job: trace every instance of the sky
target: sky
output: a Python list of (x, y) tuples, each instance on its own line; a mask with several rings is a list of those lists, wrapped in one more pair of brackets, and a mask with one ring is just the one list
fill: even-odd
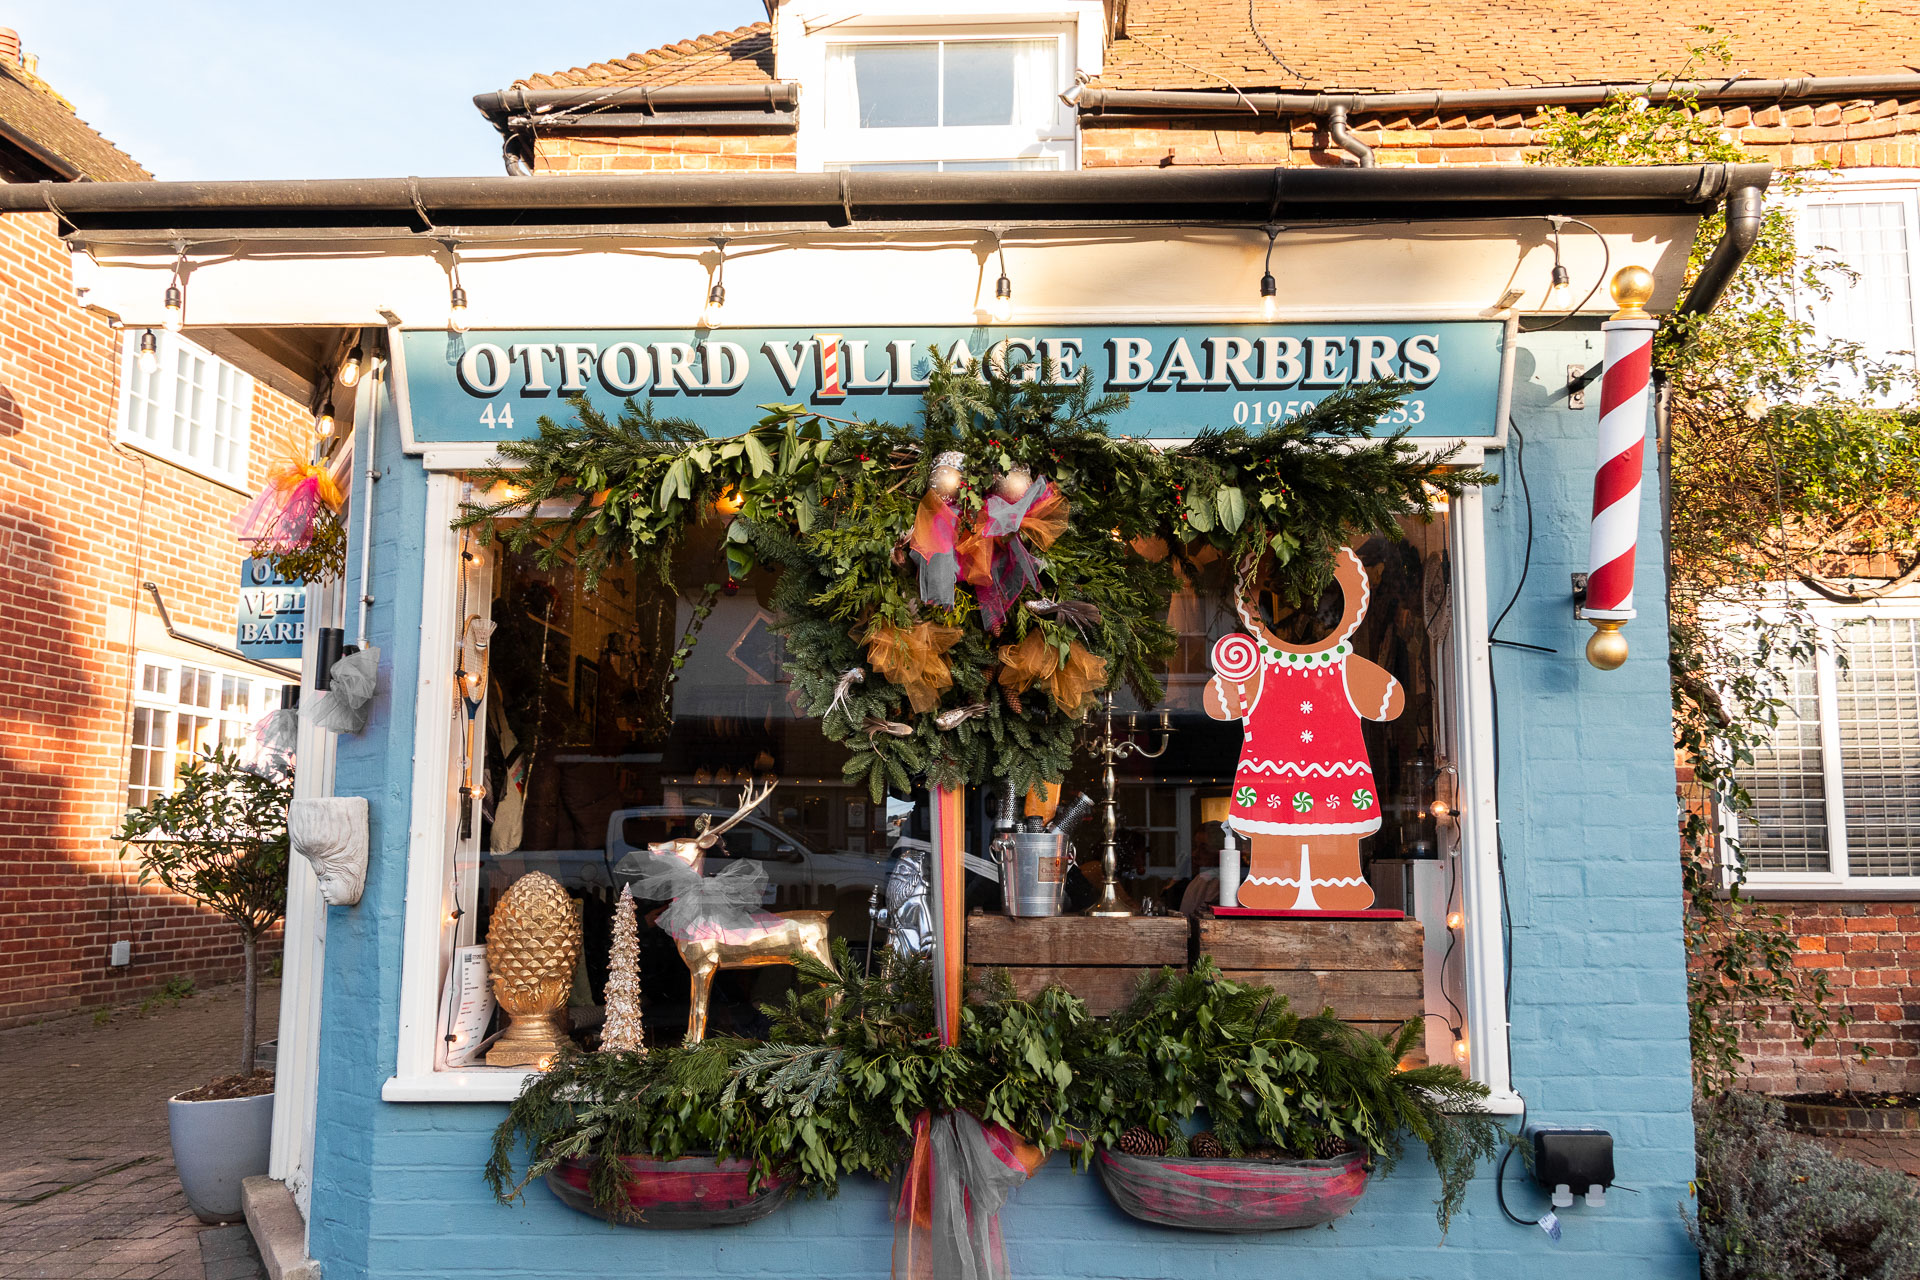
[(669, 0), (423, 3), (418, 0), (336, 0), (324, 5), (291, 0), (17, 0), (0, 6), (0, 24), (18, 29), (26, 52), (39, 56), (38, 72), (87, 122), (163, 180), (203, 180), (502, 174), (500, 138), (470, 102), (474, 94), (507, 87), (516, 78), (600, 61), (765, 18), (762, 0)]

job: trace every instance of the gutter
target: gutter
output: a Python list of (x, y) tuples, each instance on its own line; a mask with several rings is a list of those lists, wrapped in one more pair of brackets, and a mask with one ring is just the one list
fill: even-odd
[(1764, 188), (1772, 172), (1768, 165), (1697, 164), (1635, 167), (1136, 168), (1050, 172), (917, 172), (550, 175), (536, 184), (509, 177), (0, 185), (0, 212), (51, 211), (61, 216), (64, 231), (129, 231), (137, 238), (213, 239), (274, 229), (312, 229), (319, 238), (366, 238), (369, 229), (400, 238), (534, 236), (544, 228), (682, 224), (867, 226), (940, 221), (994, 225), (1072, 221), (1094, 223), (1154, 219), (1182, 224), (1330, 220), (1459, 220), (1548, 214), (1691, 215), (1743, 188)]
[(1770, 103), (1818, 99), (1920, 96), (1920, 73), (1760, 80), (1734, 78), (1722, 81), (1666, 81), (1651, 83), (1615, 83), (1476, 90), (1328, 93), (1245, 93), (1228, 90), (1129, 90), (1087, 87), (1077, 101), (1083, 118), (1107, 115), (1249, 113), (1256, 115), (1306, 115), (1326, 119), (1337, 107), (1356, 115), (1428, 112), (1598, 106), (1621, 94), (1660, 102), (1688, 96), (1702, 103)]

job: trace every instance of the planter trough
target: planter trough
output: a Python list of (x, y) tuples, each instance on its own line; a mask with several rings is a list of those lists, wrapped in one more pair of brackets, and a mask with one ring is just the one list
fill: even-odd
[(1366, 1154), (1352, 1153), (1328, 1158), (1273, 1161), (1132, 1156), (1105, 1148), (1096, 1156), (1096, 1167), (1109, 1194), (1123, 1211), (1139, 1220), (1192, 1230), (1223, 1232), (1252, 1232), (1308, 1227), (1326, 1223), (1345, 1215), (1363, 1194), (1368, 1176)]
[(752, 1189), (753, 1162), (694, 1155), (665, 1160), (649, 1156), (620, 1157), (634, 1178), (626, 1184), (626, 1212), (604, 1210), (595, 1205), (588, 1185), (593, 1164), (587, 1160), (567, 1159), (546, 1175), (545, 1181), (555, 1197), (568, 1207), (621, 1226), (668, 1229), (740, 1225), (766, 1217), (786, 1199), (792, 1187), (791, 1178), (765, 1178), (757, 1190)]

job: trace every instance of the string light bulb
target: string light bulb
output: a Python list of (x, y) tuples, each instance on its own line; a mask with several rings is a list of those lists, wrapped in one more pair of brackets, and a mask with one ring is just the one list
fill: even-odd
[(698, 328), (711, 329), (719, 327), (721, 314), (726, 302), (726, 290), (724, 284), (725, 251), (728, 240), (726, 236), (716, 236), (711, 238), (719, 253), (712, 284), (707, 292), (705, 304), (699, 317)]
[(320, 412), (315, 421), (315, 434), (318, 439), (327, 439), (333, 434), (335, 427), (334, 405), (330, 398), (324, 402)]
[(1464, 914), (1457, 910), (1449, 913), (1446, 919), (1447, 929), (1454, 930), (1462, 929), (1464, 922)]
[(158, 369), (158, 347), (157, 336), (151, 328), (143, 332), (139, 341), (137, 358), (140, 371), (146, 375), (151, 375)]
[(1278, 232), (1281, 228), (1277, 225), (1270, 224), (1263, 228), (1268, 236), (1268, 242), (1260, 285), (1261, 311), (1262, 319), (1270, 322), (1276, 318), (1278, 306), (1277, 299), (1277, 282), (1271, 270), (1271, 257)]
[(1443, 798), (1437, 798), (1430, 804), (1430, 811), (1435, 818), (1443, 821), (1450, 817), (1452, 811), (1449, 802)]
[(996, 233), (996, 251), (998, 255), (1000, 270), (995, 286), (994, 300), (990, 310), (990, 315), (995, 322), (1004, 324), (1011, 320), (1013, 312), (1013, 290), (1004, 255), (1004, 244)]
[(163, 325), (169, 332), (179, 332), (183, 325), (183, 292), (176, 278), (175, 282), (169, 284), (164, 294), (163, 309)]
[(466, 292), (462, 286), (455, 284), (452, 288), (450, 296), (449, 323), (455, 332), (465, 332), (467, 328), (467, 313), (468, 301)]
[(1550, 286), (1546, 296), (1547, 306), (1556, 309), (1565, 302), (1571, 283), (1570, 272), (1563, 262), (1561, 255), (1561, 230), (1566, 218), (1561, 215), (1549, 215), (1549, 220), (1553, 228), (1553, 243), (1554, 261), (1550, 276)]
[(345, 359), (338, 369), (337, 378), (340, 385), (347, 388), (353, 388), (361, 378), (364, 354), (362, 346), (356, 342), (350, 349)]
[(1454, 1057), (1461, 1063), (1465, 1063), (1471, 1054), (1467, 1035), (1462, 1032), (1455, 1036), (1453, 1048)]

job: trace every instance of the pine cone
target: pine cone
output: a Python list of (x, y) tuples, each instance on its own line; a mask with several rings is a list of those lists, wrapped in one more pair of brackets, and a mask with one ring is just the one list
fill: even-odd
[(1223, 1159), (1227, 1154), (1224, 1145), (1211, 1130), (1198, 1133), (1190, 1140), (1189, 1149), (1193, 1158), (1208, 1159)]
[(1320, 1136), (1315, 1143), (1315, 1154), (1322, 1159), (1330, 1158), (1350, 1153), (1354, 1148), (1347, 1140), (1328, 1133)]
[(1161, 1138), (1141, 1126), (1134, 1126), (1123, 1132), (1118, 1141), (1118, 1149), (1127, 1155), (1143, 1157), (1157, 1157), (1164, 1154), (1168, 1145), (1165, 1139)]

